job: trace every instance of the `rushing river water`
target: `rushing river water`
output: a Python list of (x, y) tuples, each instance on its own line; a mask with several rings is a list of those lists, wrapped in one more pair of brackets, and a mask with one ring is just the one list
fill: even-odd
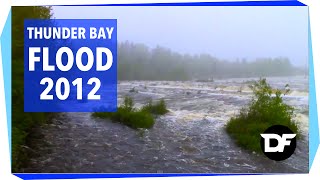
[[(53, 123), (41, 130), (47, 144), (38, 150), (38, 155), (31, 160), (30, 167), (24, 170), (28, 172), (49, 172), (114, 173), (233, 173), (308, 172), (308, 79), (303, 77), (289, 77), (287, 78), (268, 78), (268, 82), (275, 88), (283, 88), (287, 82), (291, 89), (291, 93), (284, 97), (285, 102), (294, 106), (296, 115), (295, 119), (298, 123), (302, 132), (303, 138), (297, 141), (297, 148), (293, 156), (286, 160), (281, 162), (272, 161), (261, 155), (239, 148), (224, 130), (225, 123), (234, 115), (239, 112), (240, 108), (246, 105), (253, 95), (247, 85), (251, 79), (230, 79), (211, 82), (172, 82), (136, 81), (120, 82), (118, 86), (119, 104), (125, 95), (129, 95), (133, 97), (138, 107), (147, 102), (149, 98), (156, 100), (162, 98), (166, 101), (170, 112), (156, 119), (155, 126), (149, 130), (134, 130), (124, 125), (91, 117), (91, 113), (62, 113), (53, 119)], [(133, 87), (137, 92), (129, 92)]]

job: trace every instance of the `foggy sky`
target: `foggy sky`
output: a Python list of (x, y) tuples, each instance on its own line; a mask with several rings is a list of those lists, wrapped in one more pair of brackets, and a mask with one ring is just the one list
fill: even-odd
[(308, 9), (306, 6), (296, 7), (260, 7), (256, 6), (248, 7), (238, 7), (234, 6), (226, 7), (149, 7), (105, 7), (101, 6), (93, 7), (77, 7), (57, 6), (53, 8), (54, 17), (57, 19), (118, 19), (118, 41), (121, 42), (128, 40), (136, 43), (142, 43), (152, 48), (158, 45), (166, 47), (176, 52), (194, 54), (206, 53), (221, 59), (235, 60), (237, 58), (245, 58), (249, 60), (264, 57), (288, 57), (294, 65), (306, 66), (308, 58)]

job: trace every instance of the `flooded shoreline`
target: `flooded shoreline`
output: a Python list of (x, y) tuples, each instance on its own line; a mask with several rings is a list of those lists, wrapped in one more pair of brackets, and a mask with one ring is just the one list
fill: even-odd
[[(48, 125), (41, 130), (48, 145), (39, 149), (39, 156), (32, 159), (29, 167), (26, 172), (57, 172), (106, 173), (275, 173), (302, 173), (308, 171), (308, 80), (303, 78), (296, 78), (288, 80), (283, 78), (268, 80), (274, 88), (283, 88), (286, 83), (290, 84), (292, 93), (284, 97), (285, 102), (295, 107), (296, 120), (302, 132), (302, 139), (297, 141), (297, 149), (293, 156), (283, 162), (274, 162), (259, 154), (248, 151), (238, 147), (225, 131), (224, 126), (230, 118), (239, 112), (240, 108), (248, 103), (252, 95), (248, 88), (245, 81), (241, 79), (232, 79), (207, 82), (139, 81), (121, 81), (118, 85), (118, 103), (120, 104), (124, 96), (129, 95), (136, 101), (136, 107), (140, 107), (149, 99), (158, 100), (163, 98), (166, 102), (170, 111), (169, 113), (156, 119), (155, 127), (148, 130), (135, 130), (120, 124), (91, 117), (91, 113), (61, 113), (54, 119), (52, 124)], [(133, 87), (136, 92), (129, 92)]]

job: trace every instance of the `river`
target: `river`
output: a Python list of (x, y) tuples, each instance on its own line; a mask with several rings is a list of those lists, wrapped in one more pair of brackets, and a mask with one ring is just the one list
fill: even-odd
[[(194, 82), (190, 81), (184, 82), (160, 81), (122, 81), (118, 83), (118, 102), (121, 103), (125, 95), (129, 95), (134, 98), (136, 107), (140, 107), (150, 98), (156, 100), (161, 98), (165, 100), (170, 111), (169, 113), (156, 119), (155, 127), (148, 130), (134, 130), (124, 125), (91, 117), (91, 113), (60, 113), (52, 120), (52, 124), (48, 124), (40, 130), (46, 144), (37, 149), (37, 155), (31, 159), (29, 167), (23, 170), (27, 172), (82, 173), (272, 173), (276, 172), (281, 173), (293, 172), (297, 173), (308, 172), (308, 79), (304, 77), (282, 77), (280, 78), (267, 78), (268, 82), (275, 88), (283, 88), (287, 82), (290, 86), (291, 93), (284, 97), (285, 102), (295, 107), (295, 119), (298, 123), (302, 133), (302, 138), (297, 141), (297, 148), (294, 154), (287, 160), (280, 162), (269, 160), (265, 156), (239, 148), (224, 130), (225, 123), (248, 103), (252, 95), (248, 85), (252, 79), (243, 79), (237, 78), (233, 79), (217, 80), (213, 82)], [(138, 92), (129, 92), (133, 88)]]

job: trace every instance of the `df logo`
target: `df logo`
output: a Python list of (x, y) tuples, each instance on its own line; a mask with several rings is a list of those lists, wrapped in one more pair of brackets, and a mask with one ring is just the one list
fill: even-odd
[(280, 125), (276, 125), (269, 127), (262, 135), (261, 133), (261, 138), (260, 143), (263, 153), (269, 158), (276, 161), (280, 161), (284, 160), (288, 158), (294, 153), (296, 146), (296, 134), (293, 133), (288, 127)]

